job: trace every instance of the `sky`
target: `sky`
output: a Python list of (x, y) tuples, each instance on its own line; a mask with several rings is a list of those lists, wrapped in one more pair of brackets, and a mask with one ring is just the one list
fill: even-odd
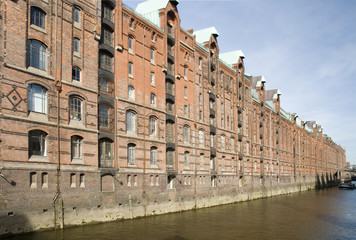
[[(219, 33), (218, 42), (221, 53), (240, 49), (245, 53), (245, 72), (252, 75), (263, 75), (266, 79), (266, 89), (281, 89), (281, 105), (286, 111), (297, 114), (304, 121), (316, 120), (323, 128), (323, 133), (332, 138), (334, 142), (346, 148), (346, 159), (352, 164), (356, 164), (356, 91), (351, 87), (356, 87), (356, 1), (352, 0), (179, 0), (178, 10), (181, 21), (181, 28), (198, 30), (214, 26)], [(138, 3), (144, 1), (128, 0), (122, 1), (134, 9)]]

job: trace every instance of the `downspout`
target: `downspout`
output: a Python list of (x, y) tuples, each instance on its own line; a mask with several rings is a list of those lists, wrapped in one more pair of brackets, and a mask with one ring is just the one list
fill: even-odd
[[(147, 211), (146, 191), (146, 183), (145, 179), (146, 169), (146, 135), (144, 131), (143, 136), (143, 152), (144, 156), (143, 157), (143, 169), (142, 188), (142, 194), (143, 200), (144, 214), (146, 217)], [(146, 31), (146, 27), (144, 26), (143, 45), (143, 90), (144, 94), (143, 101), (143, 105), (145, 105), (145, 93), (146, 95), (145, 86), (145, 45)], [(144, 107), (144, 120), (146, 117), (146, 107)]]

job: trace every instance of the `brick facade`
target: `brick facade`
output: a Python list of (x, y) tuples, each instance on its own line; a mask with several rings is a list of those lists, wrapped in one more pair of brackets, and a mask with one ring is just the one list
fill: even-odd
[(214, 30), (203, 42), (198, 37), (199, 33), (181, 28), (176, 1), (161, 0), (166, 6), (157, 10), (157, 22), (149, 15), (135, 12), (120, 1), (45, 1), (6, 1), (0, 1), (0, 89), (0, 129), (1, 133), (0, 152), (0, 235), (33, 230), (171, 212), (297, 191), (329, 184), (339, 179), (338, 170), (346, 165), (345, 150), (324, 134), (320, 125), (312, 121), (303, 122), (297, 115), (288, 113), (280, 107), (280, 90), (266, 90), (263, 76), (246, 76), (242, 53), (230, 62), (219, 52), (218, 35)]

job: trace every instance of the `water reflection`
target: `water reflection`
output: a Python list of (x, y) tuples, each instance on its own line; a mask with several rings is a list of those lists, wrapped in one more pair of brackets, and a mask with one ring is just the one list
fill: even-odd
[(60, 231), (51, 231), (21, 235), (9, 238), (13, 240), (24, 239), (48, 239), (63, 240), (72, 239), (76, 240), (85, 239), (146, 239), (169, 240), (230, 239), (281, 239), (285, 240), (292, 239), (355, 239), (356, 233), (356, 209), (354, 208), (356, 199), (356, 190), (340, 190), (336, 188), (312, 191), (228, 205), (211, 208), (137, 219), (71, 228)]

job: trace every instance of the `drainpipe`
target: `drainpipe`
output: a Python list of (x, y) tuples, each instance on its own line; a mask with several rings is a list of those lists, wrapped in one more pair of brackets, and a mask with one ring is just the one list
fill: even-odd
[[(144, 153), (143, 160), (143, 168), (142, 187), (142, 194), (143, 200), (144, 214), (146, 217), (147, 211), (146, 192), (145, 173), (146, 175), (146, 136), (144, 131), (143, 133), (143, 155)], [(145, 46), (146, 30), (144, 26), (143, 45), (143, 93), (144, 91), (143, 105), (145, 105), (145, 93), (146, 95), (145, 88)], [(146, 114), (146, 107), (144, 107), (144, 120), (145, 122)]]

